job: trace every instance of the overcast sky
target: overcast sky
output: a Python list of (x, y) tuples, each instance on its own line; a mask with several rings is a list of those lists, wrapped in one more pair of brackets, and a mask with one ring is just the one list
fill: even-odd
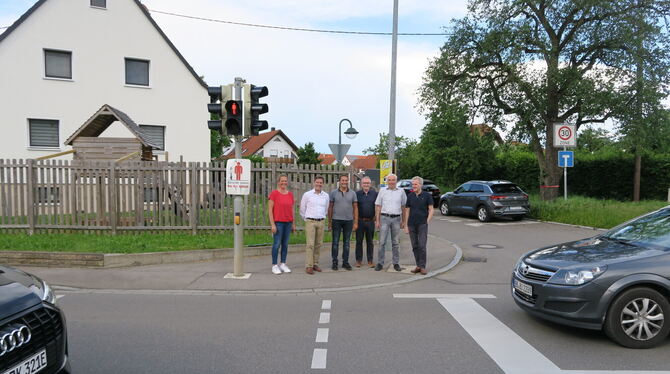
[[(338, 142), (338, 122), (347, 117), (360, 134), (352, 141), (343, 136), (342, 142), (351, 144), (350, 154), (362, 154), (362, 150), (377, 143), (379, 132), (388, 132), (391, 53), (391, 36), (383, 36), (327, 34), (256, 28), (181, 18), (152, 12), (152, 16), (196, 71), (210, 86), (231, 83), (236, 75), (245, 78), (248, 83), (268, 86), (270, 95), (265, 98), (271, 110), (263, 117), (274, 127), (281, 129), (299, 146), (314, 141), (317, 152), (330, 153), (328, 144)], [(220, 20), (290, 27), (377, 32), (392, 32), (393, 0), (203, 0), (142, 0), (149, 9)], [(398, 48), (396, 134), (417, 138), (426, 120), (416, 110), (418, 88), (429, 60), (437, 55), (445, 36), (399, 36)], [(399, 0), (399, 33), (441, 33), (451, 19), (465, 15), (466, 0)], [(0, 0), (0, 27), (10, 25), (33, 4), (36, 0)]]

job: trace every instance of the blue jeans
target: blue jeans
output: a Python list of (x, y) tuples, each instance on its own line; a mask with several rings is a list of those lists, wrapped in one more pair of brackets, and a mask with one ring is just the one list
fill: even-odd
[(343, 239), (343, 243), (342, 264), (348, 264), (349, 260), (350, 240), (353, 229), (353, 220), (339, 220), (333, 219), (332, 222), (332, 258), (333, 264), (338, 264), (339, 241), (340, 237), (340, 233), (342, 233)]
[(273, 234), (272, 259), (273, 266), (277, 264), (278, 252), (281, 244), (281, 263), (285, 263), (287, 255), (289, 238), (291, 233), (292, 227), (292, 222), (275, 222), (277, 229), (275, 234)]

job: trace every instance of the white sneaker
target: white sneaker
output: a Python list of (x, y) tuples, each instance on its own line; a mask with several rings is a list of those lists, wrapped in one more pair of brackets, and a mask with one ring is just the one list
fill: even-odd
[(278, 265), (273, 265), (272, 268), (272, 273), (276, 275), (278, 275), (282, 273), (282, 272), (279, 267)]
[(280, 270), (286, 273), (291, 273), (291, 271), (289, 267), (284, 263), (281, 263), (279, 266)]

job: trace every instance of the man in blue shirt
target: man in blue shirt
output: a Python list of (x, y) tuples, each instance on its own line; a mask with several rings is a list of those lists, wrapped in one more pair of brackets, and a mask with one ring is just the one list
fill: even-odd
[(407, 211), (405, 217), (404, 231), (410, 235), (410, 239), (416, 263), (416, 268), (410, 271), (415, 274), (419, 273), (423, 275), (427, 275), (426, 266), (426, 249), (428, 224), (432, 218), (433, 214), (433, 199), (431, 194), (422, 190), (423, 179), (417, 176), (412, 179), (413, 190), (407, 197), (406, 205)]
[(361, 267), (363, 259), (363, 241), (366, 241), (367, 262), (370, 268), (374, 268), (373, 257), (374, 245), (373, 240), (375, 229), (375, 203), (378, 193), (374, 188), (371, 188), (371, 180), (367, 175), (361, 179), (361, 185), (362, 189), (356, 192), (358, 204), (358, 230), (356, 230), (356, 247), (355, 251), (356, 261), (356, 267)]

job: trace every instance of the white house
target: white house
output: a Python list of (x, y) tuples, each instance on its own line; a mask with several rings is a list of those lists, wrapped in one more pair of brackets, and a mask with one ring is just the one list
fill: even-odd
[[(3, 132), (0, 142), (0, 158), (34, 158), (71, 149), (63, 143), (97, 110), (105, 104), (120, 109), (135, 121), (146, 135), (163, 148), (157, 152), (161, 160), (168, 156), (171, 161), (183, 156), (184, 161), (209, 161), (210, 155), (207, 104), (209, 100), (205, 84), (158, 26), (140, 0), (39, 0), (0, 36), (0, 128)], [(105, 137), (126, 137), (130, 135), (125, 126), (114, 124), (100, 136)]]
[[(275, 130), (275, 128), (271, 128), (271, 131), (250, 137), (241, 144), (242, 152), (242, 157), (254, 155), (272, 159), (280, 158), (289, 159), (296, 163), (298, 158), (297, 153), (298, 147), (280, 130)], [(223, 151), (223, 159), (234, 158), (234, 145)]]

